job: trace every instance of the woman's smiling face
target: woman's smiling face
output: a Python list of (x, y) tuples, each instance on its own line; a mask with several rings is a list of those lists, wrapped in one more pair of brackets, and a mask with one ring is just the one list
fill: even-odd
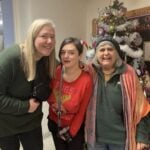
[(81, 56), (80, 56), (78, 51), (74, 44), (73, 43), (69, 43), (69, 44), (64, 45), (61, 50), (60, 52), (60, 56), (62, 64), (66, 67), (73, 67), (79, 65), (79, 63)]
[(102, 44), (98, 45), (96, 52), (97, 61), (98, 61), (102, 68), (108, 68), (106, 69), (113, 68), (114, 68), (117, 58), (117, 52), (115, 48), (109, 44)]
[(47, 25), (48, 26), (44, 26), (40, 31), (36, 37), (34, 43), (35, 47), (37, 51), (36, 55), (37, 59), (39, 59), (43, 57), (44, 56), (49, 56), (51, 53), (53, 49), (54, 51), (55, 43), (56, 43), (55, 40), (55, 30), (51, 27)]

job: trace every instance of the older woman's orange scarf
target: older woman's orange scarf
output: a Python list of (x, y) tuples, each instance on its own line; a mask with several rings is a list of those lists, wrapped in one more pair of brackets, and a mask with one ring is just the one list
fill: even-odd
[[(120, 81), (122, 86), (123, 104), (123, 109), (125, 118), (126, 136), (127, 134), (126, 141), (126, 146), (125, 150), (135, 150), (136, 148), (136, 138), (135, 140), (136, 134), (136, 127), (142, 117), (146, 116), (150, 111), (150, 105), (144, 95), (142, 88), (140, 84), (137, 76), (134, 69), (131, 66), (127, 65), (127, 68), (125, 72), (120, 77)], [(93, 77), (94, 83), (94, 88), (93, 95), (91, 98), (87, 111), (85, 125), (85, 139), (87, 143), (93, 147), (94, 147), (95, 141), (95, 127), (96, 111), (96, 107), (97, 87), (97, 76), (95, 73)]]

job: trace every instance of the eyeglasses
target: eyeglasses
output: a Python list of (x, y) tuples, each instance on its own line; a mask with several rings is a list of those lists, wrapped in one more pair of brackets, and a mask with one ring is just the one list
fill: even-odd
[(37, 36), (45, 40), (51, 39), (54, 40), (55, 39), (55, 35), (49, 35), (45, 34)]

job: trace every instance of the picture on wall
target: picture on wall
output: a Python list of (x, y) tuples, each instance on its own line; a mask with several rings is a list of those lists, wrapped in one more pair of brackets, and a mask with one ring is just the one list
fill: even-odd
[(144, 50), (143, 48), (144, 52), (144, 60), (146, 61), (150, 61), (150, 41), (148, 42), (144, 42), (144, 47), (143, 45)]

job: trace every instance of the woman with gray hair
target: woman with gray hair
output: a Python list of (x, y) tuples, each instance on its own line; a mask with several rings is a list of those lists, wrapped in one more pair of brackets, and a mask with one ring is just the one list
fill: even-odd
[(4, 50), (0, 53), (0, 150), (19, 150), (20, 145), (20, 141), (24, 150), (43, 150), (43, 142), (41, 124), (43, 114), (42, 111), (42, 101), (46, 101), (50, 93), (49, 84), (50, 80), (53, 76), (56, 64), (55, 57), (55, 50), (54, 52), (55, 44), (55, 27), (54, 23), (50, 20), (46, 19), (38, 19), (33, 22), (29, 28), (25, 42), (22, 44), (16, 44), (11, 47)]
[(119, 44), (111, 37), (104, 37), (97, 41), (95, 58), (90, 66), (93, 78), (94, 84), (93, 96), (92, 96), (87, 109), (86, 119), (85, 126), (86, 139), (88, 150), (141, 150), (150, 143), (149, 134), (148, 130), (150, 126), (147, 121), (150, 120), (150, 105), (144, 96), (142, 88), (140, 84), (137, 76), (134, 69), (130, 66), (124, 63), (122, 59), (123, 57), (123, 53), (120, 49)]

